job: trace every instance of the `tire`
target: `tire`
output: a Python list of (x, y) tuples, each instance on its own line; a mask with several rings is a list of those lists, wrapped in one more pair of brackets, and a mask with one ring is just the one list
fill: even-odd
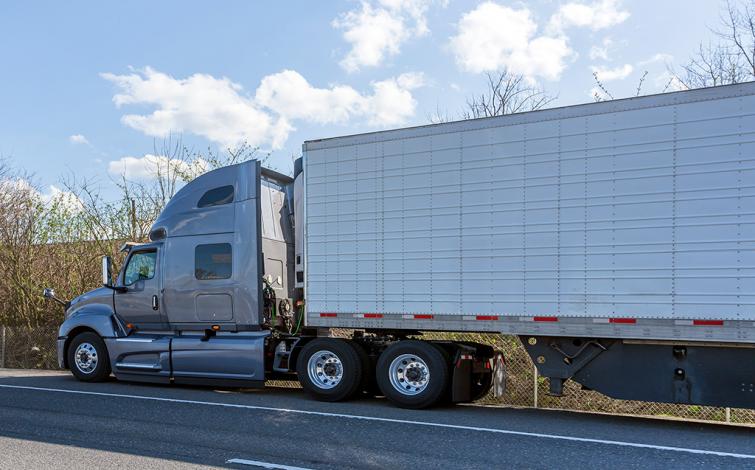
[(310, 395), (319, 400), (333, 402), (347, 400), (360, 391), (363, 379), (363, 364), (356, 349), (348, 341), (332, 338), (319, 338), (311, 341), (302, 348), (297, 361), (297, 371), (299, 380), (302, 386)]
[(417, 409), (426, 408), (434, 405), (440, 401), (447, 395), (450, 376), (449, 371), (449, 365), (444, 355), (439, 348), (428, 342), (413, 340), (406, 340), (395, 343), (385, 350), (378, 359), (376, 376), (378, 385), (385, 396), (392, 402), (402, 408)]
[(78, 380), (86, 382), (98, 382), (106, 380), (110, 376), (111, 368), (107, 348), (101, 337), (95, 333), (91, 332), (85, 332), (75, 336), (69, 344), (67, 352), (67, 363), (72, 373)]

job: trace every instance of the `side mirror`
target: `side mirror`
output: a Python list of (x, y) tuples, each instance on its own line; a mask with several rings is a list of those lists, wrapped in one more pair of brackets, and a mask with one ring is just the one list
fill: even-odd
[(116, 286), (112, 284), (112, 259), (108, 256), (102, 256), (102, 285), (113, 290), (120, 293), (129, 291), (126, 287), (120, 286)]
[(112, 278), (112, 259), (108, 256), (102, 256), (102, 282), (103, 286), (111, 286)]
[(66, 308), (67, 310), (70, 305), (70, 303), (62, 300), (56, 297), (54, 289), (50, 288), (45, 288), (43, 291), (43, 297), (49, 300), (51, 300), (64, 306), (65, 310)]

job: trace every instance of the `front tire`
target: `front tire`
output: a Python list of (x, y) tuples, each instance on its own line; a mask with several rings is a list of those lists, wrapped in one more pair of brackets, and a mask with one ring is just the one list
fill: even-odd
[(302, 386), (310, 395), (319, 400), (333, 402), (347, 400), (359, 392), (363, 383), (363, 363), (355, 348), (346, 340), (331, 338), (317, 338), (308, 343), (302, 348), (297, 361), (297, 371), (299, 380)]
[(448, 392), (448, 386), (450, 378), (448, 362), (439, 348), (428, 342), (413, 340), (404, 340), (393, 344), (380, 355), (377, 365), (377, 382), (382, 392), (390, 401), (403, 408), (418, 409), (430, 407), (441, 401)]
[(74, 337), (68, 347), (67, 354), (67, 360), (69, 368), (74, 376), (80, 381), (89, 382), (98, 382), (106, 380), (109, 376), (111, 372), (111, 368), (107, 349), (105, 344), (100, 336), (92, 332), (85, 332)]

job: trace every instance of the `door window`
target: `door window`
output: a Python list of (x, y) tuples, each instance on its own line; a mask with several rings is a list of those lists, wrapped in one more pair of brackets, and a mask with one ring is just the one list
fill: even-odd
[(129, 286), (141, 280), (148, 280), (153, 278), (155, 273), (157, 253), (154, 251), (149, 252), (139, 252), (132, 254), (127, 265), (124, 276), (124, 285)]

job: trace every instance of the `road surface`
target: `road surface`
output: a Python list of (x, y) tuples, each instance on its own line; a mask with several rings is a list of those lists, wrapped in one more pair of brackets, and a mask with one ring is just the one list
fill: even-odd
[(346, 403), (322, 403), (311, 400), (298, 389), (235, 390), (130, 384), (113, 381), (99, 384), (79, 383), (66, 373), (0, 369), (0, 468), (62, 468), (66, 469), (116, 467), (150, 469), (215, 467), (244, 469), (265, 468), (297, 469), (350, 468), (438, 469), (475, 468), (485, 469), (512, 468), (755, 468), (755, 428), (539, 410), (464, 406), (415, 411), (396, 409), (381, 399), (360, 400)]

